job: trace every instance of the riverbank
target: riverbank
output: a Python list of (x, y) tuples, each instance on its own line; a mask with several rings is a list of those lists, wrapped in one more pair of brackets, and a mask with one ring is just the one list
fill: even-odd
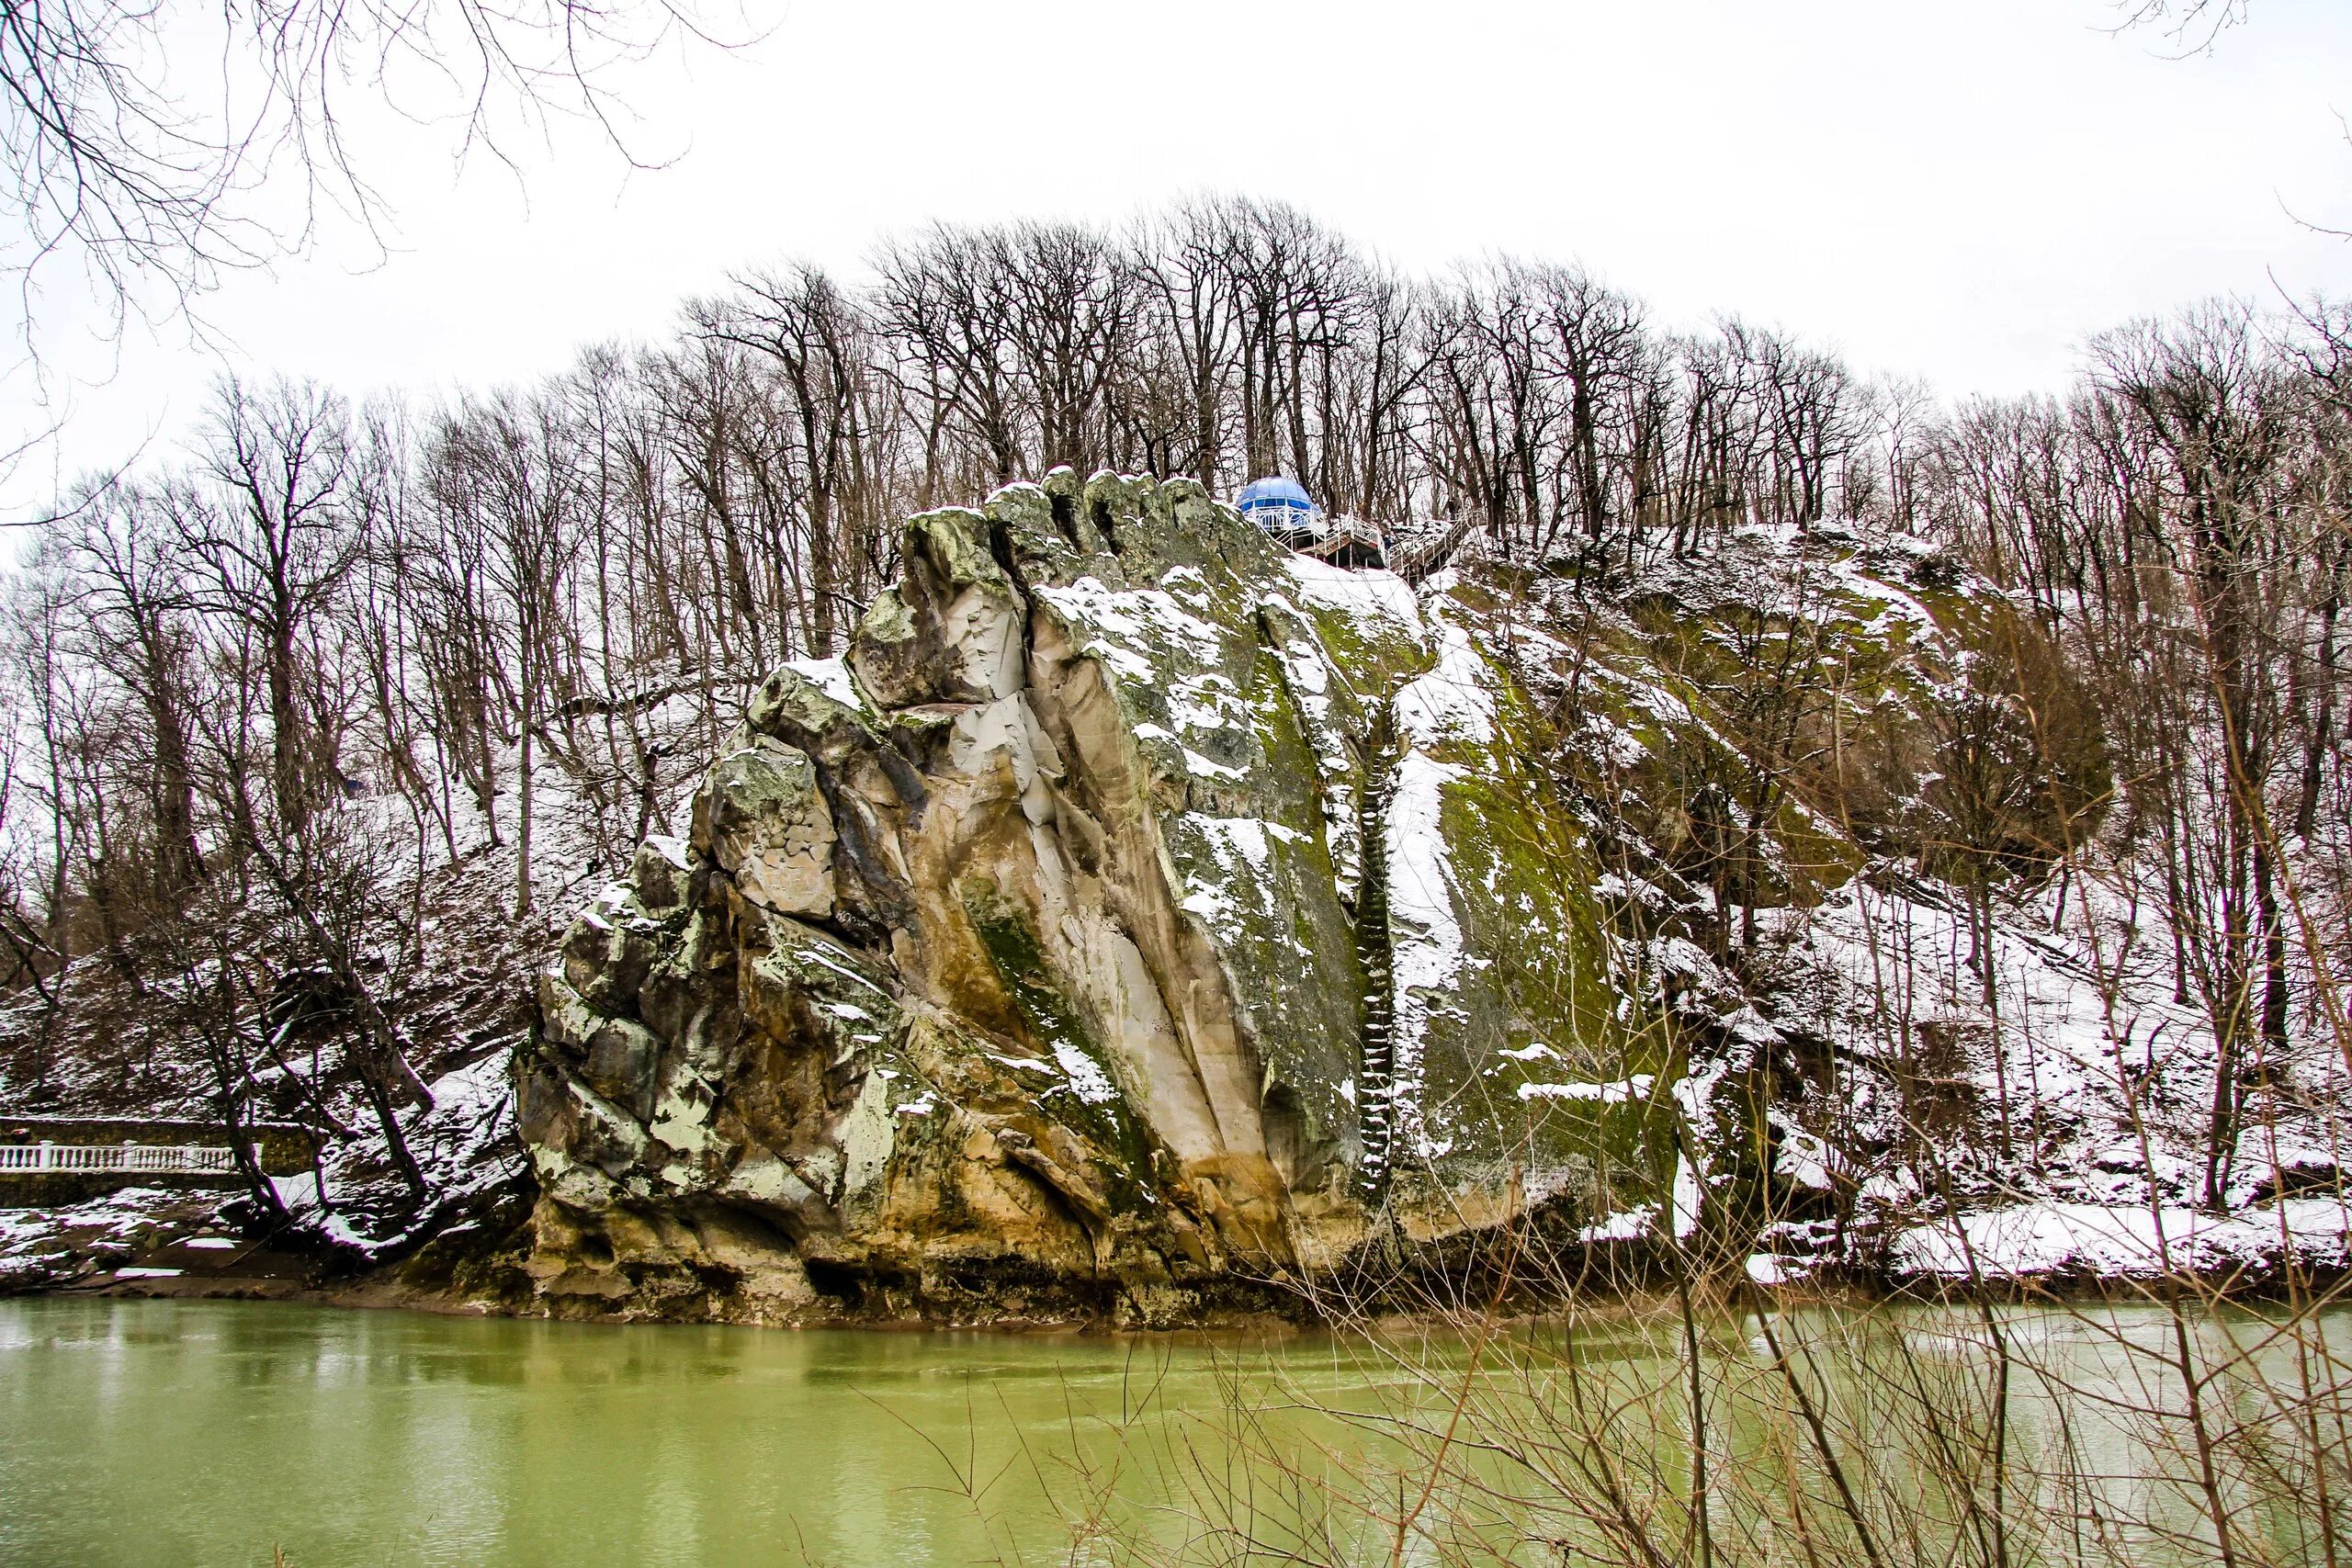
[[(758, 1327), (1030, 1332), (1299, 1331), (1344, 1321), (1544, 1320), (1566, 1303), (1660, 1299), (1674, 1293), (1677, 1256), (1653, 1244), (1626, 1242), (1581, 1248), (1571, 1269), (1555, 1252), (1538, 1262), (1516, 1247), (1390, 1261), (1385, 1275), (1359, 1268), (1345, 1282), (1222, 1278), (1212, 1288), (1132, 1301), (1107, 1288), (1099, 1295), (927, 1295), (917, 1281), (892, 1292), (820, 1299), (786, 1314), (718, 1280), (663, 1312), (536, 1290), (519, 1200), (477, 1223), (458, 1225), (394, 1261), (375, 1265), (336, 1247), (244, 1233), (216, 1192), (138, 1188), (62, 1209), (0, 1211), (0, 1295), (248, 1301), (613, 1324), (664, 1322)], [(2082, 1302), (2145, 1300), (2168, 1281), (2217, 1299), (2278, 1300), (2322, 1289), (2352, 1269), (2347, 1210), (2335, 1199), (2300, 1198), (2228, 1217), (2145, 1207), (2022, 1204), (1916, 1226), (1887, 1250), (1905, 1266), (1879, 1271), (1829, 1269), (1769, 1254), (1690, 1259), (1702, 1295), (1789, 1304), (1950, 1300)]]

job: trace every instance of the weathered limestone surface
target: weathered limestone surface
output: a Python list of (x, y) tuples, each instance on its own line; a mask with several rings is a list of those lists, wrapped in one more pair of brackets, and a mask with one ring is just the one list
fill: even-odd
[(543, 1183), (530, 1270), (548, 1311), (783, 1321), (851, 1315), (983, 1319), (1089, 1313), (1156, 1323), (1332, 1273), (1368, 1250), (1437, 1240), (1537, 1208), (1578, 1224), (1657, 1207), (1674, 1169), (1669, 1072), (1611, 988), (1590, 852), (1574, 820), (1519, 761), (1532, 714), (1478, 594), (1291, 558), (1191, 482), (1064, 473), (909, 524), (903, 581), (871, 604), (843, 660), (793, 665), (768, 680), (694, 797), (689, 837), (654, 840), (574, 925), (539, 990), (539, 1029), (517, 1065), (520, 1124)]

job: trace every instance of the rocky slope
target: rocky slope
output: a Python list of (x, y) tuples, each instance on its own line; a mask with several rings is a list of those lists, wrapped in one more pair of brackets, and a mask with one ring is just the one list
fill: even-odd
[[(548, 835), (540, 896), (582, 910), (563, 934), (512, 917), (513, 862), (483, 833), (418, 886), (419, 949), (391, 993), (435, 1102), (403, 1118), (431, 1194), (407, 1202), (330, 1027), (304, 1039), (345, 1122), (315, 1188), (282, 1191), (304, 1285), (352, 1298), (621, 1318), (1168, 1322), (1369, 1299), (1411, 1307), (1474, 1280), (1491, 1239), (1566, 1287), (1672, 1261), (1750, 1278), (2143, 1274), (2181, 1266), (2257, 1282), (2284, 1258), (2352, 1265), (2352, 1213), (2341, 1201), (2343, 1058), (2308, 1019), (2244, 1102), (2223, 1204), (2206, 1199), (2217, 1073), (2211, 1025), (2183, 997), (2153, 862), (2115, 787), (2098, 720), (2057, 648), (2006, 598), (1917, 538), (1740, 527), (1690, 556), (1524, 566), (1482, 558), (1418, 585), (1289, 556), (1187, 483), (1059, 474), (909, 525), (903, 581), (871, 606), (843, 659), (786, 668), (755, 691), (668, 697), (662, 735), (704, 756), (725, 712), (743, 713), (674, 823), (599, 895), (598, 851)], [(91, 958), (45, 1077), (55, 1113), (205, 1115), (205, 1071), (155, 1001)], [(159, 1289), (154, 1267), (105, 1286), (119, 1259), (255, 1222), (160, 1190), (0, 1225), (0, 1288)], [(577, 792), (559, 758), (535, 786), (551, 828)]]
[(628, 874), (580, 917), (539, 986), (540, 1026), (518, 1066), (518, 1122), (543, 1185), (528, 1267), (542, 1310), (778, 1319), (841, 1313), (1000, 1316), (1080, 1308), (1149, 1322), (1334, 1272), (1392, 1243), (1429, 1243), (1530, 1212), (1577, 1228), (1658, 1213), (1677, 1178), (1675, 1052), (1613, 974), (1589, 839), (1541, 773), (1520, 641), (1476, 589), (1346, 571), (1287, 555), (1192, 483), (1062, 474), (910, 524), (904, 580), (870, 606), (843, 659), (777, 671), (694, 796), (688, 836), (649, 840)]

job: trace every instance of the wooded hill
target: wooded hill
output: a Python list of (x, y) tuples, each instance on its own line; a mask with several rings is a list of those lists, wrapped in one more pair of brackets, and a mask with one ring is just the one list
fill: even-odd
[[(1295, 210), (1224, 199), (1156, 214), (1115, 233), (1048, 223), (932, 231), (884, 244), (857, 285), (804, 267), (747, 275), (653, 345), (599, 348), (544, 384), (425, 406), (354, 405), (315, 385), (224, 385), (182, 457), (77, 490), (10, 575), (6, 604), (7, 1099), (12, 1104), (316, 1118), (357, 1150), (343, 1225), (356, 1238), (408, 1235), (452, 1178), (412, 1145), (477, 1161), (499, 1143), (495, 1083), (568, 908), (661, 830), (771, 669), (842, 651), (864, 605), (899, 575), (902, 519), (1060, 468), (1190, 477), (1218, 496), (1272, 471), (1408, 540), (1449, 539), (1494, 617), (1568, 648), (1533, 754), (1593, 833), (1679, 888), (1663, 925), (1765, 1010), (1817, 1021), (1820, 980), (1792, 980), (1786, 959), (1823, 931), (1865, 945), (1892, 928), (1825, 903), (1827, 887), (1926, 888), (1916, 907), (1948, 908), (1973, 1014), (1880, 995), (1873, 1026), (1913, 1079), (1893, 1121), (1832, 1158), (1842, 1050), (1821, 1027), (1791, 1028), (1772, 1162), (1823, 1139), (1822, 1182), (1849, 1204), (1902, 1127), (1932, 1126), (1991, 1073), (1969, 1125), (1997, 1129), (1982, 1181), (2022, 1184), (2052, 1145), (2009, 1050), (1966, 1043), (2006, 1021), (2002, 953), (2047, 939), (2090, 977), (2127, 1110), (2166, 1088), (2166, 1051), (2188, 1051), (2199, 1088), (2117, 1180), (2216, 1211), (2335, 1182), (2331, 1139), (2274, 1136), (2281, 1105), (2330, 1125), (2352, 1056), (2338, 980), (2352, 950), (2342, 607), (2352, 564), (2352, 312), (2209, 304), (2099, 337), (2065, 398), (1948, 402), (1738, 320), (1679, 333), (1580, 269), (1498, 261), (1432, 279), (1403, 276)], [(1852, 557), (1923, 599), (1966, 587), (1939, 621), (1956, 652), (1925, 675), (1882, 615), (1813, 616), (1828, 561)], [(1668, 669), (1712, 742), (1644, 747), (1613, 783), (1595, 770), (1592, 725), (1640, 728), (1600, 694)], [(463, 1136), (424, 1110), (449, 1074), (472, 1074)], [(1899, 747), (1870, 733), (1881, 695), (1904, 714)], [(2152, 1042), (2137, 987), (2152, 975), (2165, 1024)]]

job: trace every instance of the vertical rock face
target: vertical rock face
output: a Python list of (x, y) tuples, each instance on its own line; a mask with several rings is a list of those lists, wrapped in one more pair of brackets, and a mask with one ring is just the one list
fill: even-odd
[(905, 578), (869, 607), (843, 660), (795, 664), (771, 677), (695, 795), (688, 840), (654, 839), (575, 924), (539, 991), (540, 1028), (517, 1065), (520, 1122), (543, 1183), (531, 1269), (548, 1310), (781, 1320), (852, 1314), (982, 1318), (1086, 1311), (1158, 1322), (1265, 1282), (1322, 1274), (1390, 1235), (1424, 1242), (1546, 1205), (1580, 1223), (1656, 1203), (1673, 1165), (1660, 1093), (1672, 1065), (1640, 1058), (1645, 1033), (1620, 1016), (1581, 832), (1525, 766), (1526, 699), (1475, 591), (1415, 594), (1399, 579), (1291, 558), (1189, 482), (1061, 473), (908, 525)]

